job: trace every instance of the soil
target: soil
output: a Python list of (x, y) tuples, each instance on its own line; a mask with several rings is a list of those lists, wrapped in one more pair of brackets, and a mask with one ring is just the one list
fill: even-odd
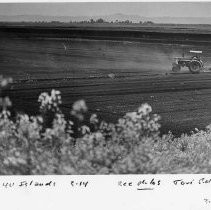
[[(10, 89), (6, 92), (13, 101), (13, 107), (15, 111), (22, 111), (33, 114), (38, 113), (38, 104), (37, 100), (40, 93), (48, 91), (54, 88), (60, 90), (62, 94), (63, 103), (62, 108), (65, 113), (69, 114), (73, 102), (79, 99), (85, 99), (89, 108), (89, 112), (96, 113), (103, 119), (114, 122), (127, 112), (134, 111), (143, 103), (148, 103), (153, 107), (153, 112), (161, 115), (162, 133), (166, 133), (170, 130), (175, 134), (179, 135), (184, 132), (188, 132), (196, 128), (202, 129), (211, 122), (211, 74), (208, 70), (211, 63), (211, 51), (209, 47), (211, 39), (207, 38), (203, 40), (203, 36), (195, 37), (189, 34), (190, 40), (179, 39), (175, 40), (175, 33), (170, 34), (167, 41), (154, 41), (161, 38), (154, 35), (145, 39), (134, 38), (129, 32), (125, 36), (124, 40), (115, 35), (115, 39), (109, 36), (104, 40), (94, 37), (94, 33), (90, 33), (91, 37), (73, 37), (66, 34), (63, 38), (52, 34), (47, 36), (50, 32), (46, 29), (46, 36), (36, 35), (35, 31), (22, 32), (17, 32), (6, 31), (0, 28), (0, 74), (13, 77), (14, 81)], [(190, 50), (203, 50), (202, 59), (204, 60), (207, 71), (196, 74), (190, 74), (187, 68), (178, 73), (171, 73), (171, 64), (174, 57), (181, 56), (183, 51), (187, 52)], [(206, 43), (202, 42), (206, 39)]]

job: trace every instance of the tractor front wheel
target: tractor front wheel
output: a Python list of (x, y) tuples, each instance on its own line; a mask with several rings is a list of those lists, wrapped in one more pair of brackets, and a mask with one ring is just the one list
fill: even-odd
[(194, 73), (199, 73), (202, 68), (202, 66), (200, 62), (195, 60), (196, 61), (191, 61), (189, 65), (189, 69), (191, 73), (196, 74)]

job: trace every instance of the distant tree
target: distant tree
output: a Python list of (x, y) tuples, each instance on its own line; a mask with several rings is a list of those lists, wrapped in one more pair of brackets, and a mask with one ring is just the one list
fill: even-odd
[(52, 21), (49, 23), (55, 24), (62, 23), (59, 21)]
[(94, 23), (95, 21), (92, 19), (90, 19), (90, 23)]
[(142, 24), (149, 25), (151, 25), (155, 23), (151, 21), (146, 21)]
[(100, 18), (95, 21), (98, 23), (104, 23), (105, 21), (101, 18)]

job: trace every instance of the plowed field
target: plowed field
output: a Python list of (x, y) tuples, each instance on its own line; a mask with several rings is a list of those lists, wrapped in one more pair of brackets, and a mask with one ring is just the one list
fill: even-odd
[(208, 71), (197, 74), (190, 74), (186, 68), (179, 73), (175, 74), (171, 73), (171, 63), (174, 56), (181, 56), (183, 47), (186, 52), (192, 49), (198, 49), (203, 51), (203, 57), (207, 70), (211, 64), (211, 50), (208, 44), (196, 44), (184, 42), (180, 44), (172, 43), (147, 42), (141, 41), (93, 40), (73, 38), (54, 39), (20, 38), (9, 38), (6, 36), (0, 36), (0, 74), (13, 77), (15, 81), (8, 93), (13, 102), (15, 111), (23, 111), (35, 114), (38, 110), (38, 105), (37, 101), (38, 95), (42, 92), (51, 90), (52, 88), (60, 90), (62, 94), (63, 103), (62, 107), (65, 113), (68, 113), (71, 108), (73, 102), (78, 99), (85, 99), (88, 105), (90, 112), (94, 112), (107, 121), (115, 121), (125, 113), (136, 109), (141, 104), (146, 102), (152, 105), (153, 112), (160, 114), (162, 118), (162, 132), (166, 132), (171, 129), (177, 135), (195, 128), (203, 128), (211, 122), (211, 73)]

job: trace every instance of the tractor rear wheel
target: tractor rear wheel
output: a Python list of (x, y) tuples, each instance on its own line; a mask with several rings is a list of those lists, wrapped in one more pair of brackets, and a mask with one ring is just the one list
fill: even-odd
[(202, 67), (201, 63), (198, 61), (194, 60), (190, 62), (189, 67), (190, 72), (194, 74), (197, 73), (199, 73), (201, 71)]

